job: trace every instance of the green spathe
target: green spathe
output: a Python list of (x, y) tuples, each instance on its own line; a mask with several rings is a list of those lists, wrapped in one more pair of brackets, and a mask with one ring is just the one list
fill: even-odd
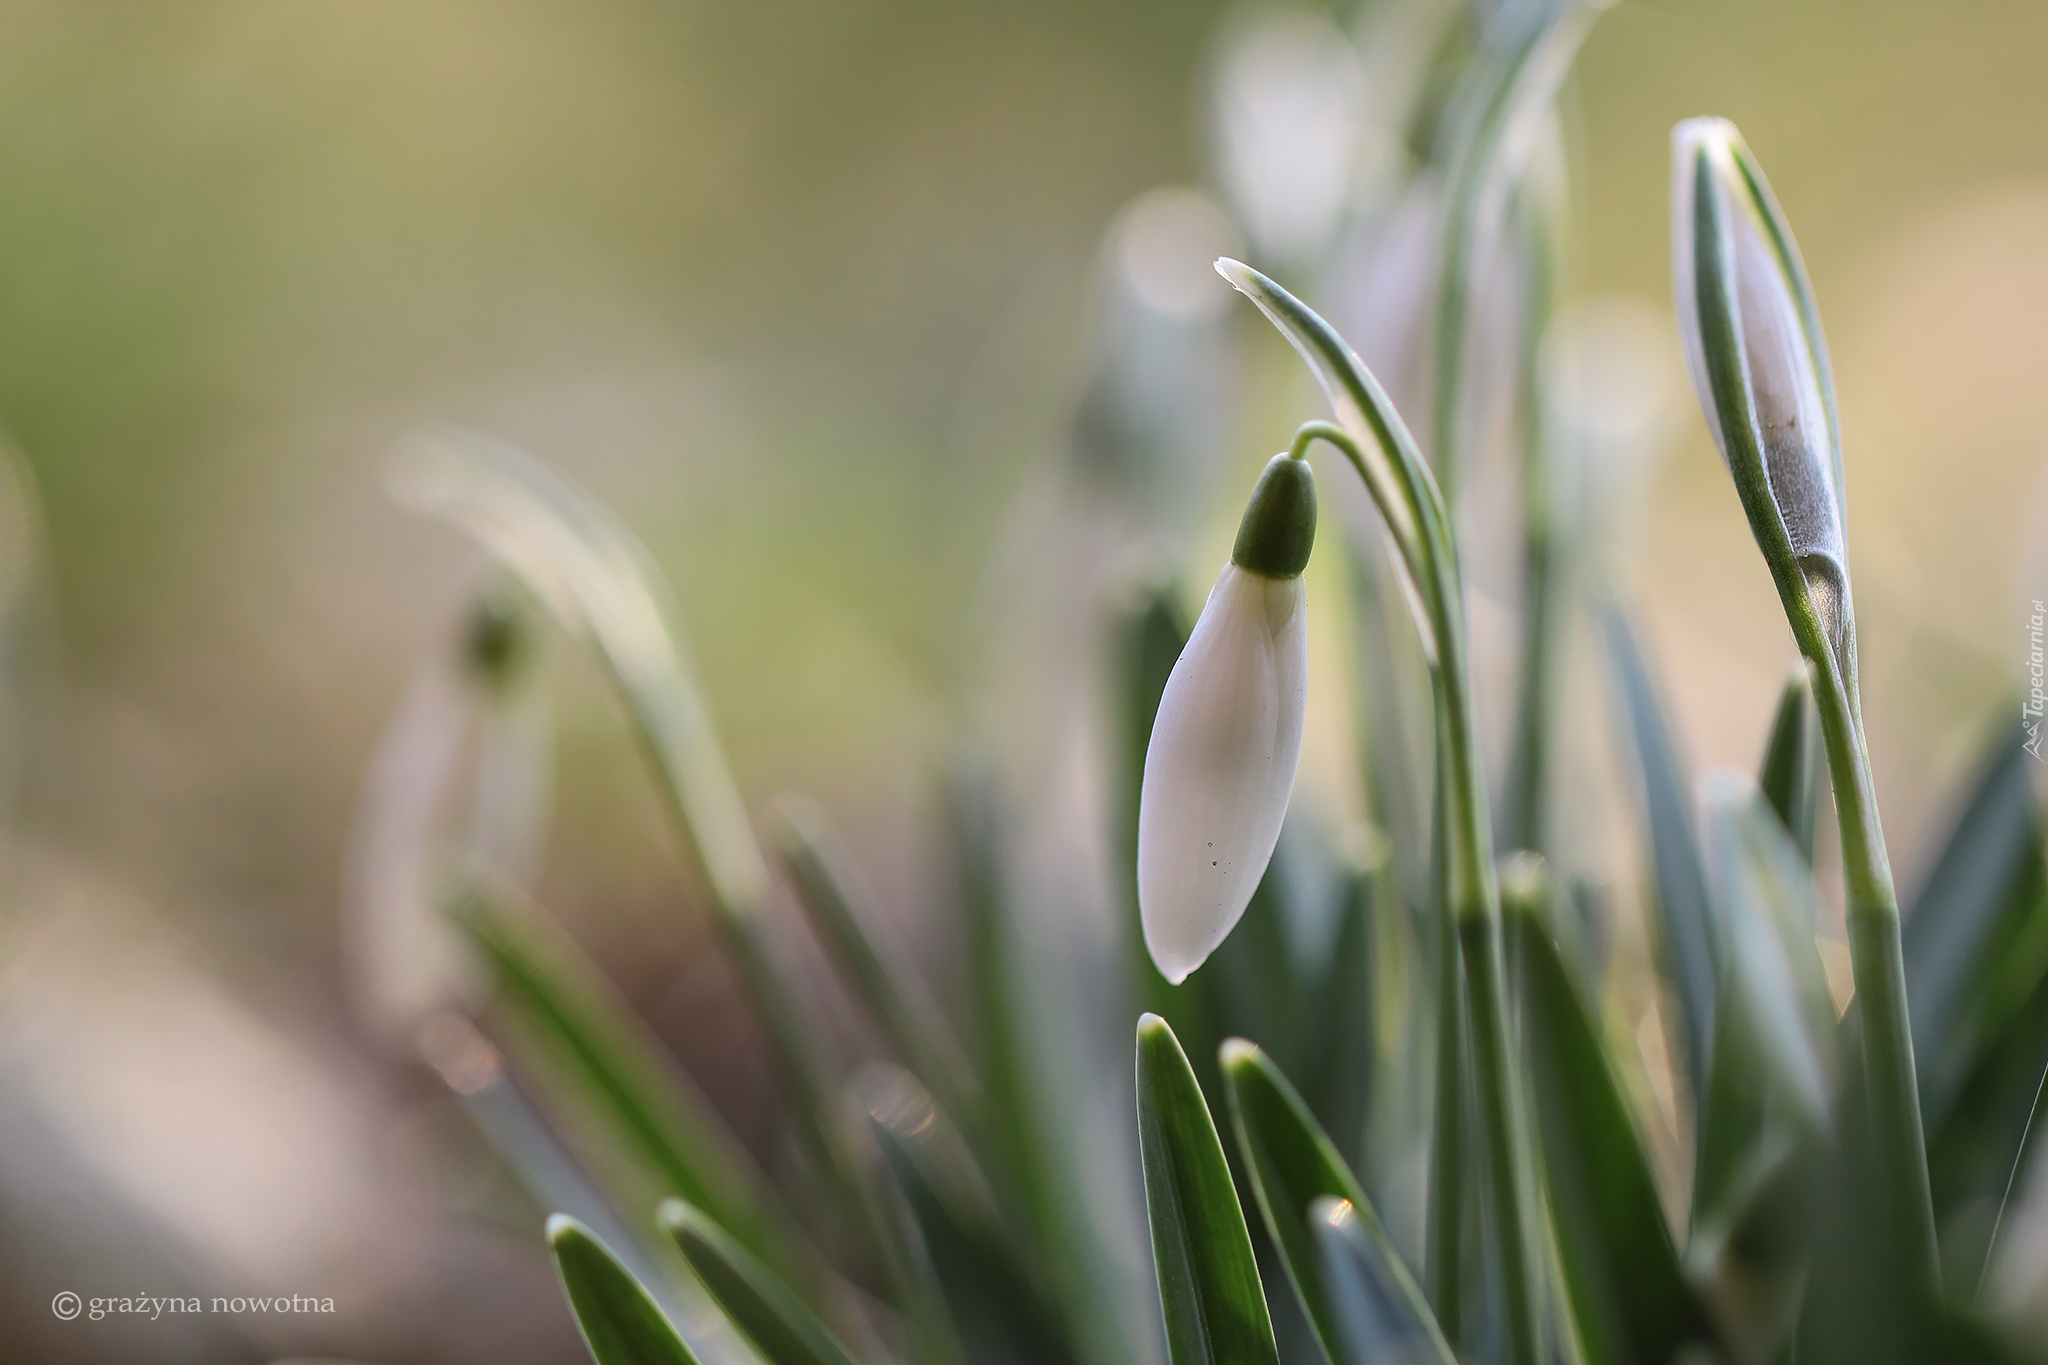
[(1272, 458), (1259, 480), (1246, 507), (1232, 554), (1232, 562), (1241, 568), (1275, 580), (1298, 577), (1306, 567), (1313, 547), (1317, 512), (1313, 474), (1307, 461), (1284, 452)]

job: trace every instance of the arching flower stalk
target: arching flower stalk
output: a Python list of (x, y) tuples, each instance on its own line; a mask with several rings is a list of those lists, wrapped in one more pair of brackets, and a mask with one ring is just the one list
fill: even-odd
[(1305, 593), (1301, 576), (1313, 545), (1316, 509), (1313, 475), (1299, 453), (1275, 455), (1253, 491), (1233, 550), (1166, 684), (1148, 743), (1140, 803), (1137, 870), (1141, 919), (1146, 945), (1161, 974), (1176, 985), (1203, 963), (1241, 917), (1275, 849), (1295, 774), (1304, 724), (1307, 670)]
[[(1402, 577), (1433, 674), (1447, 844), (1445, 944), (1463, 970), (1463, 1028), (1471, 1040), (1506, 1317), (1505, 1359), (1516, 1365), (1533, 1365), (1543, 1357), (1539, 1262), (1531, 1236), (1537, 1215), (1521, 1085), (1510, 1029), (1498, 893), (1474, 702), (1459, 560), (1445, 500), (1404, 423), (1375, 379), (1329, 324), (1270, 279), (1237, 261), (1223, 260), (1216, 267), (1230, 283), (1251, 298), (1296, 348), (1317, 378), (1339, 421), (1310, 424), (1297, 437), (1296, 450), (1322, 438), (1342, 451), (1367, 485), (1397, 551)], [(1462, 1206), (1456, 1172), (1440, 1171), (1433, 1179), (1432, 1200)], [(1454, 1037), (1455, 1016), (1446, 1016), (1445, 1036)]]
[(1863, 1067), (1881, 1188), (1894, 1200), (1893, 1222), (1923, 1284), (1938, 1282), (1938, 1253), (1907, 1004), (1898, 906), (1871, 776), (1857, 681), (1855, 620), (1849, 579), (1840, 430), (1824, 334), (1797, 246), (1760, 170), (1731, 123), (1703, 117), (1678, 124), (1673, 133), (1674, 290), (1688, 364), (1709, 426), (1730, 470), (1757, 543), (1770, 570), (1798, 648), (1813, 666), (1814, 691), (1837, 808), (1845, 875), (1848, 929), (1860, 1012)]

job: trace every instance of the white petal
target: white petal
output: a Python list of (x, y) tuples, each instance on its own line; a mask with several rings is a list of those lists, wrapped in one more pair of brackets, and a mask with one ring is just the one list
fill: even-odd
[(1304, 719), (1307, 668), (1304, 589), (1300, 577), (1278, 580), (1226, 565), (1165, 688), (1148, 746), (1141, 797), (1137, 872), (1142, 925), (1148, 948), (1161, 973), (1176, 984), (1201, 965), (1239, 919), (1265, 871), (1277, 841), (1298, 761)]
[(1826, 557), (1841, 578), (1846, 578), (1846, 555), (1840, 526), (1828, 422), (1812, 351), (1805, 334), (1804, 321), (1781, 259), (1749, 200), (1737, 200), (1731, 218), (1734, 226), (1742, 344), (1772, 492), (1796, 557)]

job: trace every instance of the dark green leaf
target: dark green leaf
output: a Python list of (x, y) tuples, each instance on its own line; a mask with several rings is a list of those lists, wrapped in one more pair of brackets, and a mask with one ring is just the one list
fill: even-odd
[(954, 1136), (927, 1096), (905, 1072), (871, 1113), (878, 1143), (903, 1199), (924, 1255), (924, 1267), (968, 1365), (1065, 1365), (1075, 1359), (1060, 1318), (1019, 1259), (1015, 1248), (1002, 1234), (986, 1199), (972, 1188), (963, 1153), (948, 1145)]
[(1148, 1013), (1137, 1029), (1138, 1114), (1147, 1202), (1157, 1276), (1172, 1365), (1278, 1365), (1273, 1332), (1253, 1250), (1220, 1141), (1192, 1069), (1166, 1021)]
[(1979, 1271), (1976, 1297), (1981, 1298), (1984, 1277), (1995, 1260), (1999, 1245), (1999, 1237), (2007, 1215), (2013, 1211), (2013, 1201), (2042, 1127), (2044, 1108), (2048, 1108), (2048, 1071), (2044, 1071), (2040, 1082), (2001, 1194), (1993, 1221), (1982, 1266)]
[(1429, 669), (1398, 579), (1401, 570), (1378, 555), (1366, 555), (1351, 541), (1348, 563), (1356, 612), (1357, 670), (1362, 694), (1358, 730), (1364, 742), (1364, 761), (1372, 817), (1384, 833), (1401, 896), (1416, 914), (1434, 924), (1442, 893), (1434, 860), (1427, 855), (1434, 835), (1433, 704)]
[(1696, 1282), (1708, 1284), (1725, 1332), (1750, 1357), (1777, 1351), (1802, 1289), (1817, 1208), (1814, 1171), (1830, 1138), (1831, 1066), (1837, 1024), (1813, 937), (1816, 901), (1810, 870), (1778, 816), (1746, 776), (1717, 772), (1703, 783), (1717, 920), (1722, 931), (1722, 971), (1713, 1068), (1699, 1130), (1688, 1257)]
[(858, 1365), (855, 1357), (845, 1349), (786, 1285), (698, 1209), (680, 1200), (665, 1200), (658, 1216), (695, 1272), (730, 1321), (746, 1336), (768, 1365)]
[[(1298, 815), (1284, 823), (1275, 851), (1239, 924), (1212, 955), (1204, 971), (1213, 978), (1215, 1014), (1212, 1023), (1224, 1033), (1249, 1036), (1298, 1074), (1307, 1074), (1331, 1044), (1329, 1016), (1317, 1014), (1326, 950), (1316, 950), (1317, 964), (1305, 963), (1300, 941), (1334, 928), (1347, 888), (1345, 874), (1309, 823)], [(1221, 1039), (1191, 1035), (1188, 1046), (1220, 1046)], [(1217, 1078), (1204, 1067), (1197, 1075), (1212, 1086)], [(1204, 1088), (1220, 1102), (1220, 1090)]]
[(1647, 667), (1627, 617), (1618, 604), (1609, 601), (1602, 612), (1608, 653), (1628, 718), (1645, 799), (1657, 891), (1659, 964), (1679, 1003), (1681, 1058), (1695, 1104), (1705, 1091), (1715, 1022), (1715, 992), (1718, 970), (1715, 937), (1703, 865), (1696, 839), (1688, 776), (1673, 743)]
[(1373, 1354), (1345, 1356), (1331, 1288), (1317, 1251), (1314, 1206), (1326, 1197), (1344, 1200), (1378, 1267), (1375, 1273), (1394, 1299), (1387, 1312), (1400, 1328), (1399, 1338), (1429, 1342), (1435, 1352), (1427, 1358), (1449, 1365), (1452, 1355), (1422, 1294), (1378, 1220), (1354, 1176), (1287, 1079), (1257, 1047), (1239, 1038), (1223, 1044), (1221, 1063), (1236, 1139), (1266, 1226), (1311, 1323), (1331, 1360), (1372, 1360)]
[[(671, 596), (644, 548), (607, 509), (525, 453), (474, 433), (443, 430), (414, 433), (393, 465), (395, 491), (414, 511), (439, 517), (462, 530), (542, 599), (567, 628), (584, 638), (607, 669), (637, 730), (687, 857), (700, 875), (724, 950), (757, 1015), (784, 1082), (790, 1087), (799, 1131), (844, 1209), (865, 1214), (857, 1162), (830, 1121), (829, 1075), (800, 994), (790, 983), (761, 929), (770, 878), (741, 793), (732, 777)], [(863, 1221), (857, 1225), (886, 1263), (878, 1231)]]
[(948, 812), (957, 855), (973, 1054), (989, 1118), (988, 1167), (999, 1180), (1006, 1216), (1014, 1204), (1024, 1209), (1011, 1240), (1026, 1247), (1035, 1270), (1096, 1365), (1129, 1359), (1137, 1350), (1141, 1324), (1134, 1323), (1115, 1293), (1116, 1272), (1101, 1238), (1096, 1236), (1082, 1169), (1066, 1136), (1074, 1119), (1059, 1099), (1082, 1093), (1092, 1076), (1081, 1059), (1078, 1000), (1071, 975), (1050, 971), (1021, 923), (1006, 873), (1006, 824), (996, 780), (987, 767), (970, 756), (952, 767)]
[[(2043, 831), (2025, 754), (2017, 732), (1997, 742), (1931, 873), (1913, 900), (1902, 931), (1914, 1043), (1930, 1127), (1937, 1125), (1999, 1021), (1986, 1017), (1987, 1007), (2017, 1008), (2048, 961), (2048, 941), (2025, 933), (2043, 896)], [(2000, 977), (2011, 984), (1998, 991), (1991, 988)]]
[(1712, 1339), (1704, 1312), (1685, 1281), (1650, 1166), (1599, 1030), (1598, 1022), (1545, 926), (1542, 886), (1513, 875), (1503, 877), (1505, 920), (1520, 971), (1522, 1017), (1552, 1217), (1572, 1309), (1588, 1363), (1670, 1360), (1684, 1341)]
[(585, 1340), (597, 1365), (699, 1365), (698, 1359), (645, 1290), (604, 1245), (573, 1219), (557, 1214), (548, 1221), (547, 1236), (560, 1279)]
[(1369, 1099), (1374, 1089), (1378, 1056), (1377, 995), (1374, 943), (1385, 869), (1351, 870), (1344, 878), (1327, 963), (1308, 1015), (1317, 1032), (1317, 1067), (1310, 1074), (1311, 1109), (1334, 1138), (1338, 1151), (1357, 1152), (1363, 1134)]
[(1803, 658), (1794, 668), (1781, 695), (1759, 771), (1758, 784), (1771, 807), (1790, 834), (1804, 861), (1812, 866), (1820, 795), (1827, 780), (1818, 715), (1813, 698), (1811, 667)]
[(1314, 1200), (1309, 1213), (1317, 1277), (1327, 1286), (1335, 1341), (1328, 1347), (1331, 1359), (1344, 1365), (1445, 1365), (1453, 1360), (1432, 1318), (1415, 1314), (1411, 1285), (1397, 1262), (1389, 1259), (1387, 1247), (1348, 1201), (1325, 1195)]
[(922, 980), (881, 946), (869, 926), (873, 916), (821, 811), (811, 804), (786, 797), (775, 810), (776, 845), (812, 924), (873, 1019), (882, 1027), (904, 1063), (933, 1089), (943, 1108), (959, 1122), (971, 1122), (979, 1105), (978, 1087), (963, 1051)]
[(1704, 783), (1722, 966), (1713, 1071), (1703, 1109), (1695, 1173), (1694, 1224), (1730, 1213), (1724, 1185), (1825, 1131), (1831, 1083), (1828, 1067), (1836, 1021), (1813, 937), (1816, 898), (1808, 868), (1759, 792), (1739, 775), (1716, 773)]
[(501, 996), (533, 1034), (565, 1065), (626, 1148), (673, 1192), (705, 1208), (767, 1262), (785, 1267), (804, 1265), (760, 1174), (711, 1108), (665, 1058), (657, 1044), (593, 967), (536, 907), (515, 903), (507, 893), (474, 889), (456, 906), (456, 917), (496, 970)]

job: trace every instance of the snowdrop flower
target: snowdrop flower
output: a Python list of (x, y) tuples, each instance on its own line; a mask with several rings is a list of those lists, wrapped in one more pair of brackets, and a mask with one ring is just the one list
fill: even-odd
[(1673, 131), (1674, 293), (1689, 370), (1713, 435), (1733, 474), (1756, 538), (1788, 598), (1801, 595), (1824, 629), (1839, 667), (1845, 664), (1850, 620), (1840, 439), (1824, 337), (1798, 250), (1760, 170), (1731, 123), (1714, 117), (1681, 122)]
[(1141, 918), (1146, 945), (1161, 974), (1176, 985), (1202, 964), (1241, 917), (1271, 858), (1291, 792), (1303, 729), (1307, 673), (1305, 599), (1301, 575), (1312, 548), (1316, 515), (1314, 480), (1306, 461), (1283, 453), (1270, 462), (1251, 496), (1233, 550), (1165, 687), (1151, 733), (1144, 769), (1139, 819), (1137, 870)]

